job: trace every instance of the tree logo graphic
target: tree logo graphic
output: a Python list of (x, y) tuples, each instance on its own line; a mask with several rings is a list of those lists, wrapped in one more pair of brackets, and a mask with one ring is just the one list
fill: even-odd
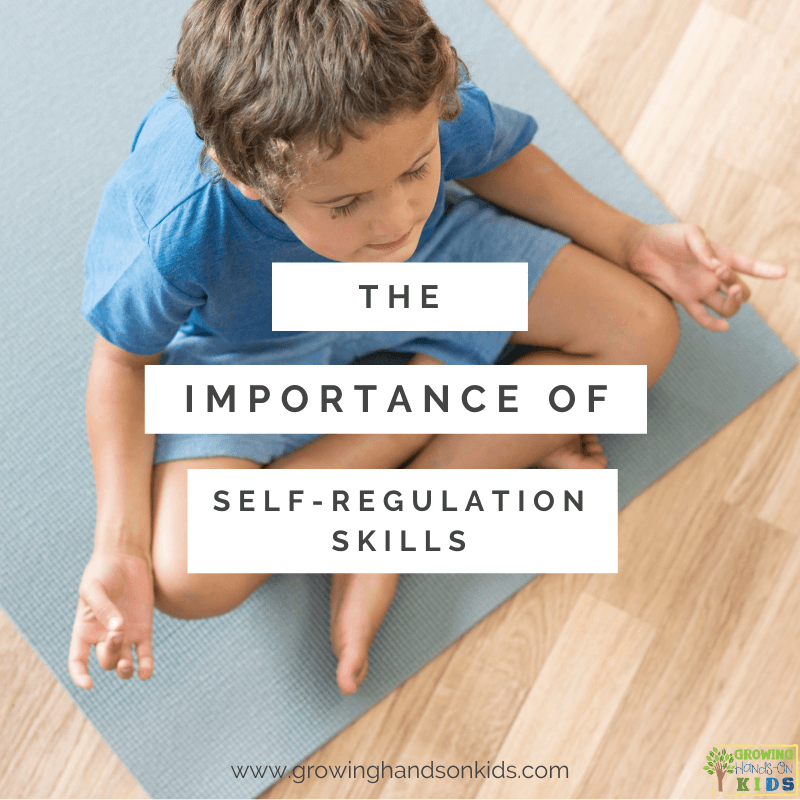
[(713, 747), (709, 752), (707, 759), (707, 764), (703, 767), (708, 773), (712, 775), (716, 773), (718, 781), (718, 791), (721, 795), (723, 791), (723, 779), (726, 773), (733, 774), (733, 768), (734, 757), (732, 753), (729, 755), (724, 747), (719, 751), (717, 747)]

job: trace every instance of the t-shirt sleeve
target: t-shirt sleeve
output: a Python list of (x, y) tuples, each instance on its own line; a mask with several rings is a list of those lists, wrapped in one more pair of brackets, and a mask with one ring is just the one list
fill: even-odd
[(461, 111), (458, 117), (450, 122), (440, 122), (440, 136), (444, 180), (455, 180), (484, 174), (505, 162), (531, 142), (537, 129), (536, 121), (529, 115), (490, 101), (484, 92), (471, 82), (465, 82), (459, 88)]
[(84, 264), (85, 286), (81, 310), (84, 317), (102, 336), (113, 344), (133, 354), (148, 355), (161, 351), (171, 340), (194, 308), (201, 306), (207, 298), (198, 291), (189, 293), (168, 280), (156, 266), (148, 245), (148, 230), (121, 182), (112, 179), (105, 189), (87, 248)]

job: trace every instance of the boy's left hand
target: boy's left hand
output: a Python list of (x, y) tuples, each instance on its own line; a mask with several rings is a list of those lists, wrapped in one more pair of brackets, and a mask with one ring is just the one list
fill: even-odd
[(712, 331), (726, 331), (730, 325), (724, 320), (715, 318), (705, 309), (703, 304), (722, 316), (731, 317), (750, 296), (749, 286), (735, 273), (739, 272), (762, 278), (784, 278), (786, 273), (785, 267), (758, 261), (737, 253), (726, 247), (709, 241), (699, 227), (685, 223), (670, 223), (657, 226), (643, 225), (635, 230), (630, 240), (628, 265), (629, 269), (681, 304), (702, 327)]

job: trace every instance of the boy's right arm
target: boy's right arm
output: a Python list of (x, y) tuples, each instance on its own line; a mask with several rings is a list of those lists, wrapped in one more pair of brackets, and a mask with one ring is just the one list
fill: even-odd
[(132, 644), (136, 644), (140, 678), (149, 677), (152, 672), (151, 634), (153, 605), (151, 546), (151, 494), (152, 464), (155, 436), (144, 432), (144, 366), (159, 363), (161, 353), (141, 357), (127, 352), (97, 336), (88, 381), (86, 411), (88, 435), (96, 481), (97, 505), (94, 551), (82, 578), (69, 658), (69, 673), (78, 685), (88, 689), (93, 683), (88, 673), (88, 663), (92, 645), (96, 645), (98, 660), (104, 669), (116, 669), (120, 677), (127, 678), (133, 674)]
[(128, 353), (98, 336), (95, 347), (88, 381), (86, 411), (87, 431), (97, 485), (97, 520), (95, 548), (120, 549), (149, 559), (151, 540), (151, 482), (155, 434), (144, 434), (144, 369), (147, 364), (159, 364), (161, 353), (145, 356)]

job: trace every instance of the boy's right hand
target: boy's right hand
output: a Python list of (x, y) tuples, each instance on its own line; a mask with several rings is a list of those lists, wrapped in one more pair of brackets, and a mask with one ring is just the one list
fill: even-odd
[(85, 689), (92, 688), (93, 682), (87, 670), (92, 646), (96, 646), (98, 661), (104, 670), (116, 669), (120, 678), (127, 679), (133, 676), (133, 663), (132, 645), (136, 646), (139, 679), (148, 679), (153, 673), (152, 622), (154, 599), (152, 565), (146, 557), (117, 551), (102, 550), (94, 552), (84, 572), (79, 589), (79, 599), (69, 654), (69, 671), (74, 683)]

